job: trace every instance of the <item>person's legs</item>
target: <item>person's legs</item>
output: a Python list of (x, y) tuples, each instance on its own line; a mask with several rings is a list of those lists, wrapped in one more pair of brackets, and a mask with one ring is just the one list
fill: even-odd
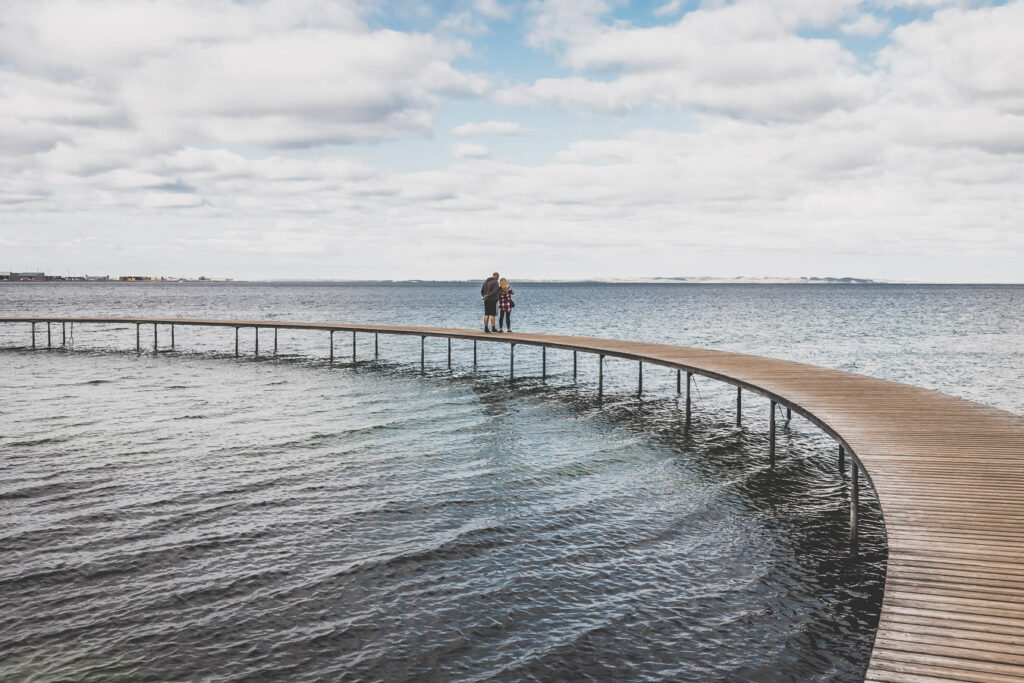
[(507, 326), (507, 330), (510, 334), (512, 332), (511, 319), (511, 312), (505, 312), (505, 322)]

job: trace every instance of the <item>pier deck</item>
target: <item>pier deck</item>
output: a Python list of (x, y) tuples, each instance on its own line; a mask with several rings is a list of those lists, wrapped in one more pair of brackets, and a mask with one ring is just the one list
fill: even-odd
[(266, 321), (129, 318), (7, 318), (2, 323), (102, 323), (308, 330), (407, 335), (546, 347), (628, 359), (716, 379), (765, 397), (806, 418), (837, 440), (869, 479), (881, 505), (888, 541), (888, 564), (883, 605), (867, 677), (870, 681), (1024, 681), (1024, 417), (934, 391), (832, 369), (765, 357), (660, 344), (541, 334), (491, 334), (461, 329)]

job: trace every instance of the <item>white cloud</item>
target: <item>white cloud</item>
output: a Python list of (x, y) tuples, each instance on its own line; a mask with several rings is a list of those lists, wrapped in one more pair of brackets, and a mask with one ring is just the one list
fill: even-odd
[(872, 14), (862, 14), (856, 18), (841, 25), (840, 32), (845, 35), (863, 37), (874, 37), (879, 35), (885, 31), (888, 27), (888, 22)]
[(492, 152), (488, 147), (481, 145), (466, 143), (459, 143), (453, 146), (453, 155), (458, 158), (487, 158), (491, 156)]
[(535, 134), (535, 130), (522, 126), (520, 123), (504, 121), (488, 121), (486, 122), (470, 122), (457, 126), (452, 129), (452, 133), (458, 136), (465, 136), (486, 135), (490, 134), (519, 136)]
[(734, 116), (764, 120), (798, 120), (812, 118), (835, 109), (851, 109), (869, 100), (873, 93), (873, 81), (858, 71), (856, 60), (835, 40), (801, 38), (794, 30), (800, 26), (825, 24), (840, 18), (850, 2), (810, 2), (776, 11), (771, 3), (746, 2), (715, 9), (703, 9), (690, 12), (673, 25), (644, 28), (600, 25), (598, 7), (583, 16), (572, 14), (560, 4), (552, 7), (544, 20), (538, 19), (534, 42), (550, 47), (555, 42), (563, 46), (561, 56), (577, 73), (616, 73), (612, 79), (581, 76), (543, 79), (506, 88), (496, 93), (497, 102), (508, 105), (550, 102), (618, 116), (650, 104), (715, 111)]

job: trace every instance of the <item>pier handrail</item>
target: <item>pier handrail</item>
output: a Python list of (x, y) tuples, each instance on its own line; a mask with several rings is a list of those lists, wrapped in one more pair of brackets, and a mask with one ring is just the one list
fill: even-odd
[(687, 420), (691, 374), (711, 378), (737, 387), (737, 422), (741, 415), (743, 390), (770, 400), (769, 461), (773, 463), (776, 404), (803, 416), (838, 441), (840, 467), (846, 455), (851, 457), (851, 534), (855, 540), (858, 476), (861, 471), (875, 488), (885, 522), (889, 553), (882, 610), (866, 679), (879, 681), (930, 680), (1024, 680), (1024, 417), (932, 390), (829, 368), (760, 356), (664, 344), (545, 334), (491, 334), (465, 329), (266, 320), (211, 320), (178, 318), (38, 317), (0, 317), (0, 323), (31, 323), (34, 341), (36, 325), (57, 323), (173, 326), (226, 326), (237, 330), (248, 328), (325, 331), (331, 334), (331, 358), (334, 352), (333, 333), (350, 332), (354, 334), (401, 335), (449, 339), (461, 339), (475, 342), (486, 342), (510, 344), (510, 372), (514, 372), (514, 351), (517, 344), (542, 347), (546, 374), (546, 349), (573, 351), (580, 352), (638, 361), (641, 392), (643, 363), (677, 370), (677, 390), (682, 392), (681, 375), (686, 372)]

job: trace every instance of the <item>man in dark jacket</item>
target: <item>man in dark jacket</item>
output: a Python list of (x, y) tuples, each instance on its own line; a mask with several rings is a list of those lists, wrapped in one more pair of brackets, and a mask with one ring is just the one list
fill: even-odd
[(496, 309), (500, 294), (499, 277), (499, 273), (495, 272), (492, 276), (485, 281), (481, 289), (481, 296), (484, 303), (484, 332), (498, 332), (495, 328), (495, 318), (497, 314)]

